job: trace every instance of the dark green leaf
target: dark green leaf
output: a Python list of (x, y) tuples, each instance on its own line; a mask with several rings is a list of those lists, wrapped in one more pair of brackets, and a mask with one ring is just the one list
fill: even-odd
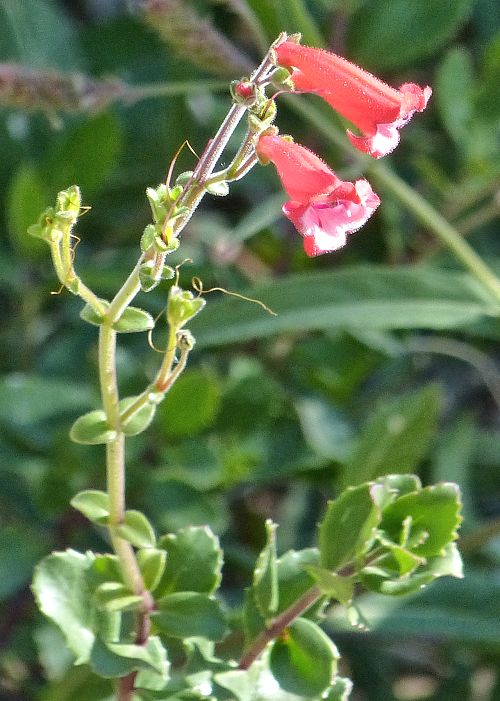
[(454, 47), (447, 53), (438, 70), (435, 83), (435, 99), (444, 126), (452, 138), (459, 143), (464, 143), (468, 142), (469, 124), (473, 112), (474, 86), (474, 75), (471, 55), (466, 50), (460, 47)]
[(324, 693), (331, 684), (336, 672), (338, 652), (334, 644), (328, 637), (317, 625), (306, 619), (297, 618), (287, 629), (282, 637), (275, 641), (270, 654), (269, 663), (271, 672), (283, 690), (308, 698), (318, 696)]
[[(435, 3), (430, 12), (428, 0), (411, 0), (411, 4), (405, 0), (372, 0), (360, 8), (353, 19), (348, 38), (349, 52), (363, 67), (374, 70), (384, 70), (408, 66), (418, 59), (430, 56), (443, 46), (458, 30), (469, 17), (472, 6), (472, 0), (455, 0), (452, 4), (441, 2)], [(382, 52), (379, 47), (386, 47)]]
[(175, 592), (188, 591), (209, 594), (213, 593), (220, 585), (223, 556), (218, 539), (212, 532), (208, 526), (193, 527), (178, 530), (175, 534), (164, 535), (159, 541), (159, 547), (163, 548), (167, 554), (166, 568), (158, 586), (157, 597)]
[(158, 610), (152, 614), (153, 619), (159, 630), (166, 635), (179, 638), (204, 637), (210, 640), (220, 640), (226, 632), (226, 624), (225, 617), (217, 601), (205, 595), (194, 592), (181, 592), (169, 595), (157, 601)]
[(197, 434), (215, 421), (220, 402), (220, 383), (213, 374), (201, 369), (192, 369), (184, 372), (168, 393), (158, 409), (158, 418), (157, 423), (160, 430), (165, 433), (167, 437), (176, 439)]
[(310, 566), (306, 569), (316, 582), (324, 595), (331, 599), (335, 599), (345, 605), (349, 604), (353, 596), (354, 588), (354, 584), (352, 579), (348, 577), (343, 577), (325, 569), (318, 567)]
[(7, 198), (7, 219), (9, 234), (13, 245), (20, 254), (32, 259), (36, 259), (42, 256), (47, 257), (49, 250), (47, 245), (27, 234), (28, 227), (34, 223), (46, 206), (48, 199), (43, 182), (34, 166), (22, 163), (16, 172), (11, 181)]
[[(457, 537), (457, 529), (461, 521), (460, 512), (460, 495), (457, 485), (450, 483), (442, 483), (437, 485), (424, 488), (417, 492), (407, 494), (400, 497), (384, 509), (380, 526), (395, 543), (399, 543), (416, 554), (425, 557), (438, 556), (446, 546)], [(405, 521), (409, 522), (408, 543), (400, 541), (406, 538), (407, 527)]]
[(115, 678), (125, 676), (131, 672), (142, 669), (151, 670), (162, 676), (165, 684), (168, 680), (169, 663), (166, 658), (166, 652), (159, 638), (155, 636), (150, 636), (144, 645), (104, 642), (97, 637), (93, 648), (90, 663), (96, 673), (106, 678)]
[(440, 393), (437, 387), (429, 386), (416, 393), (410, 394), (396, 399), (374, 411), (371, 419), (365, 428), (357, 446), (344, 469), (342, 482), (345, 486), (358, 484), (375, 478), (382, 474), (411, 472), (418, 464), (428, 447), (436, 427), (440, 402)]
[(319, 526), (319, 544), (321, 556), (321, 566), (329, 570), (338, 570), (365, 549), (373, 539), (372, 530), (378, 524), (380, 515), (378, 510), (375, 506), (370, 493), (370, 487), (367, 483), (355, 488), (349, 488), (340, 495), (336, 500), (329, 503), (325, 516)]
[(38, 531), (31, 530), (25, 523), (17, 525), (8, 525), (4, 523), (0, 531), (0, 570), (2, 574), (0, 581), (0, 601), (8, 598), (30, 581), (34, 567), (39, 558), (46, 552), (45, 537)]

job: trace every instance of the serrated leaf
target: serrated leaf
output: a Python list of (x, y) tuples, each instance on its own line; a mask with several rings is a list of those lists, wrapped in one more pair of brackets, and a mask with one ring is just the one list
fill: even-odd
[[(127, 420), (121, 422), (121, 427), (124, 434), (128, 436), (134, 436), (139, 434), (145, 430), (151, 423), (156, 413), (156, 404), (148, 402)], [(124, 398), (120, 401), (119, 406), (120, 413), (122, 414), (133, 404), (137, 397), (132, 396)]]
[(119, 333), (132, 333), (148, 331), (154, 328), (155, 324), (153, 317), (147, 311), (134, 307), (127, 307), (119, 319), (112, 325), (114, 330)]
[(155, 547), (156, 543), (156, 537), (152, 526), (147, 518), (142, 512), (134, 510), (126, 510), (123, 523), (116, 526), (116, 531), (119, 536), (139, 548)]
[[(460, 494), (457, 485), (450, 483), (442, 483), (437, 485), (426, 487), (416, 492), (407, 494), (400, 497), (384, 509), (380, 526), (389, 536), (392, 541), (399, 543), (405, 528), (405, 519), (411, 518), (409, 539), (410, 543), (405, 546), (415, 554), (425, 557), (439, 556), (444, 548), (457, 537), (457, 530), (461, 521), (460, 510)], [(410, 546), (412, 541), (416, 543), (414, 547)]]
[(109, 495), (103, 491), (95, 490), (84, 490), (74, 496), (70, 503), (75, 509), (79, 511), (91, 521), (102, 525), (106, 522), (109, 516), (110, 502)]
[(64, 552), (54, 553), (43, 559), (35, 569), (32, 587), (40, 610), (54, 622), (62, 631), (69, 647), (76, 656), (76, 662), (80, 664), (88, 662), (94, 642), (92, 592), (89, 586), (87, 574), (93, 562), (92, 555), (83, 555), (71, 549)]
[(144, 582), (145, 586), (148, 591), (154, 591), (161, 580), (165, 567), (167, 559), (167, 554), (165, 550), (154, 548), (146, 548), (138, 551), (136, 555), (138, 563)]
[(116, 678), (125, 676), (131, 672), (142, 669), (151, 670), (161, 675), (168, 682), (168, 674), (169, 664), (166, 657), (166, 652), (159, 638), (155, 636), (150, 636), (144, 645), (103, 642), (100, 638), (96, 638), (90, 661), (93, 670), (99, 675), (106, 678)]
[(267, 618), (277, 611), (279, 599), (277, 561), (276, 546), (276, 533), (277, 525), (268, 519), (265, 524), (266, 530), (266, 544), (258, 557), (253, 576), (253, 591), (257, 605), (262, 615)]
[(79, 417), (73, 424), (70, 431), (70, 439), (77, 443), (91, 445), (96, 444), (104, 444), (112, 441), (117, 437), (117, 432), (109, 426), (105, 412), (102, 410), (94, 410)]
[(419, 490), (421, 487), (421, 482), (418, 476), (410, 474), (406, 475), (391, 474), (380, 477), (371, 485), (370, 490), (372, 499), (379, 509), (382, 509), (401, 495)]
[[(315, 581), (307, 570), (309, 566), (319, 566), (320, 560), (320, 554), (318, 548), (307, 548), (299, 551), (291, 550), (283, 554), (278, 560), (278, 570), (279, 600), (278, 613), (291, 606), (294, 602), (298, 598), (314, 585)], [(314, 612), (314, 608), (308, 611), (308, 617)]]
[(174, 592), (189, 591), (210, 594), (214, 592), (220, 584), (223, 555), (218, 539), (208, 526), (195, 526), (181, 529), (174, 534), (163, 536), (159, 541), (159, 546), (167, 552), (167, 561), (165, 570), (157, 589), (157, 596), (161, 597)]
[(334, 571), (339, 569), (362, 551), (372, 538), (372, 531), (379, 521), (380, 517), (379, 512), (373, 502), (370, 492), (370, 485), (366, 484), (353, 488), (349, 488), (340, 495), (335, 501), (329, 502), (325, 516), (319, 526), (319, 547), (321, 555), (321, 566), (326, 569)]
[(153, 620), (160, 631), (166, 635), (183, 639), (189, 637), (204, 637), (210, 640), (219, 640), (226, 634), (226, 624), (225, 617), (217, 601), (205, 595), (194, 592), (179, 592), (167, 596), (157, 601), (157, 609), (152, 615)]
[(272, 673), (282, 689), (291, 693), (310, 698), (323, 694), (330, 686), (334, 678), (337, 666), (338, 652), (332, 641), (317, 625), (306, 619), (298, 618), (286, 630), (283, 636), (274, 642), (269, 659), (269, 665)]
[(311, 566), (307, 568), (308, 573), (313, 577), (324, 595), (328, 596), (331, 599), (335, 599), (344, 605), (348, 605), (352, 599), (354, 590), (354, 584), (352, 579), (348, 577), (343, 577), (323, 568)]
[(342, 485), (353, 486), (391, 472), (403, 473), (412, 471), (424, 455), (436, 428), (440, 402), (440, 391), (436, 386), (429, 386), (416, 393), (409, 394), (394, 400), (377, 409), (366, 426), (356, 447), (349, 461), (345, 464), (342, 477)]

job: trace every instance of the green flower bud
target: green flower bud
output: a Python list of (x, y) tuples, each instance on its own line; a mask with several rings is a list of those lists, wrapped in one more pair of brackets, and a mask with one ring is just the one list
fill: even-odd
[(180, 329), (203, 309), (206, 303), (202, 297), (196, 297), (189, 291), (185, 291), (176, 285), (172, 285), (169, 294), (167, 308), (167, 319), (170, 326), (176, 329)]

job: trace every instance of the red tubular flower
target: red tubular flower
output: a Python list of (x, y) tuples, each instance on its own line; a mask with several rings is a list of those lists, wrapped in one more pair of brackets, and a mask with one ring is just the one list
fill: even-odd
[(373, 213), (380, 203), (379, 197), (373, 192), (369, 183), (362, 179), (354, 183), (341, 181), (319, 157), (308, 149), (279, 136), (266, 134), (260, 137), (256, 147), (257, 154), (263, 161), (270, 161), (275, 165), (284, 188), (291, 199), (283, 205), (283, 213), (292, 222), (304, 239), (304, 247), (307, 254), (313, 256), (332, 251), (344, 246), (348, 235), (361, 227)]
[(391, 152), (399, 142), (399, 129), (410, 120), (415, 111), (423, 112), (432, 92), (430, 87), (423, 88), (413, 83), (403, 84), (398, 91), (347, 60), (327, 51), (300, 45), (290, 41), (286, 41), (275, 48), (278, 64), (293, 70), (292, 79), (296, 90), (316, 93), (322, 96), (331, 106), (359, 128), (363, 135), (357, 136), (348, 130), (347, 135), (352, 144), (360, 150), (373, 156), (379, 158)]

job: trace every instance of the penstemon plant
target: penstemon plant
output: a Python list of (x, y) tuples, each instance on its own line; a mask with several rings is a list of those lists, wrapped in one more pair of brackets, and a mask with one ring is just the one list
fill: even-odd
[[(153, 220), (144, 230), (135, 267), (111, 301), (98, 297), (79, 276), (75, 267), (74, 228), (84, 210), (77, 185), (59, 193), (55, 206), (46, 210), (29, 232), (49, 244), (54, 268), (61, 285), (84, 301), (81, 319), (98, 327), (101, 407), (78, 418), (69, 432), (73, 442), (106, 446), (106, 489), (81, 491), (72, 500), (71, 505), (97, 526), (107, 531), (111, 553), (53, 552), (37, 566), (32, 586), (40, 609), (61, 629), (77, 664), (88, 664), (96, 675), (116, 681), (116, 701), (203, 699), (325, 699), (339, 701), (348, 697), (352, 683), (337, 674), (339, 652), (319, 624), (332, 600), (345, 606), (354, 625), (362, 625), (353, 598), (362, 589), (390, 596), (414, 592), (443, 575), (461, 576), (461, 563), (455, 543), (460, 519), (460, 500), (457, 485), (445, 483), (424, 487), (414, 475), (390, 475), (349, 487), (328, 504), (318, 530), (317, 547), (277, 555), (275, 523), (266, 521), (267, 541), (257, 560), (253, 577), (241, 599), (241, 611), (229, 615), (218, 593), (224, 557), (217, 538), (208, 527), (190, 527), (158, 536), (145, 513), (126, 507), (125, 440), (148, 429), (158, 406), (185, 368), (196, 340), (186, 326), (206, 306), (204, 298), (180, 287), (177, 271), (166, 264), (167, 256), (178, 249), (182, 231), (206, 194), (227, 195), (229, 184), (245, 176), (257, 163), (274, 165), (289, 197), (282, 209), (303, 238), (306, 253), (313, 256), (338, 249), (372, 214), (381, 202), (367, 181), (344, 182), (317, 156), (275, 127), (277, 94), (284, 92), (315, 92), (359, 128), (361, 135), (347, 134), (354, 146), (378, 159), (397, 146), (400, 128), (428, 103), (430, 88), (405, 83), (398, 91), (334, 54), (299, 44), (299, 36), (280, 35), (252, 75), (232, 83), (233, 104), (214, 138), (210, 140), (192, 172), (183, 172), (172, 182), (175, 158), (166, 183), (147, 190)], [(168, 341), (154, 380), (137, 396), (120, 397), (116, 366), (117, 338), (120, 333), (150, 332), (156, 324), (149, 312), (131, 305), (137, 293), (150, 291), (170, 279), (166, 311)], [(237, 125), (245, 117), (249, 128), (231, 163), (219, 172), (215, 169)]]

